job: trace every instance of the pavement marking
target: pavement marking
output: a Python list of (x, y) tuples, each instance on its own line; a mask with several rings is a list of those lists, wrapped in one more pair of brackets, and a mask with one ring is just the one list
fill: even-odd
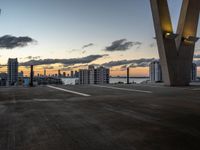
[(112, 89), (120, 90), (127, 91), (137, 92), (144, 93), (152, 94), (154, 92), (150, 91), (141, 90), (131, 89), (123, 88), (115, 87), (111, 86), (113, 87), (109, 86), (95, 85), (93, 85), (93, 86), (105, 88)]
[(193, 91), (200, 91), (200, 88), (196, 88), (194, 89), (190, 89)]
[(59, 102), (64, 100), (58, 99), (33, 99), (33, 101), (44, 102)]
[(53, 86), (49, 85), (47, 85), (47, 87), (55, 89), (66, 92), (74, 94), (83, 96), (87, 97), (91, 96), (91, 95), (78, 92), (65, 89)]

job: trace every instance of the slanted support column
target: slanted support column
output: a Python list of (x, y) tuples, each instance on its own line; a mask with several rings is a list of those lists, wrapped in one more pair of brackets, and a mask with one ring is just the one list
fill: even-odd
[(163, 78), (166, 85), (175, 86), (184, 86), (189, 85), (191, 77), (191, 69), (193, 58), (195, 43), (197, 40), (196, 36), (198, 24), (200, 7), (200, 0), (183, 0), (177, 31), (178, 32), (174, 33), (170, 16), (167, 0), (150, 0), (152, 11), (157, 42), (161, 65), (162, 66)]

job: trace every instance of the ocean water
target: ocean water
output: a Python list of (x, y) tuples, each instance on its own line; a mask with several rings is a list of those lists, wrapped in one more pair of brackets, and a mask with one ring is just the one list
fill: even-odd
[[(129, 82), (132, 83), (139, 83), (149, 80), (149, 78), (129, 78)], [(126, 83), (127, 83), (127, 79), (125, 78), (110, 78), (110, 83), (112, 84), (121, 82)]]
[(80, 80), (77, 78), (61, 78), (61, 82), (62, 81), (64, 85), (75, 85), (76, 83), (76, 81)]
[[(76, 81), (78, 81), (78, 78), (63, 78), (61, 79), (64, 85), (75, 85)], [(127, 79), (125, 78), (110, 78), (110, 84), (118, 83), (121, 82), (126, 83), (127, 81)], [(136, 82), (134, 83), (139, 83), (149, 80), (149, 78), (131, 78), (129, 79), (130, 83)]]

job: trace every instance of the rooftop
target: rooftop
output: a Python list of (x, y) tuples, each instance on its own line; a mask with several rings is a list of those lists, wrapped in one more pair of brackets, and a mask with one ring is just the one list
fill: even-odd
[(128, 150), (132, 149), (145, 150), (153, 150), (158, 149), (175, 150), (179, 149), (184, 150), (200, 149), (200, 129), (200, 86), (182, 87), (167, 87), (160, 85), (111, 85), (97, 86), (87, 85), (65, 86), (61, 85), (59, 86), (41, 86), (29, 88), (22, 87), (0, 88), (0, 149), (3, 150), (13, 149), (18, 150), (67, 150)]

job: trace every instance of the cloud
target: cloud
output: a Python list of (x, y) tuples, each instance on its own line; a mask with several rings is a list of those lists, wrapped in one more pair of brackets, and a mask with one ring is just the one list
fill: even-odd
[(60, 63), (65, 65), (69, 65), (82, 64), (90, 63), (100, 58), (107, 56), (108, 55), (91, 55), (89, 56), (80, 58), (64, 59), (44, 59), (36, 60), (32, 60), (25, 62), (20, 63), (21, 66), (39, 65), (46, 65)]
[(134, 63), (126, 67), (134, 68), (137, 67), (148, 67), (150, 63), (154, 60), (156, 59), (149, 59), (151, 60), (146, 60), (142, 62), (136, 63)]
[(43, 69), (54, 69), (54, 67), (52, 66), (44, 66)]
[(136, 41), (134, 43), (133, 41), (133, 46), (136, 46), (136, 49), (139, 49), (141, 47), (142, 43), (143, 42)]
[(145, 58), (141, 58), (141, 59), (125, 60), (113, 61), (107, 63), (101, 64), (104, 66), (108, 67), (112, 67), (124, 65), (132, 67), (146, 67), (150, 64), (149, 63), (155, 60), (155, 58), (148, 58), (150, 59)]
[(137, 46), (137, 48), (141, 48), (139, 47), (143, 44), (141, 42), (135, 41), (136, 42), (127, 41), (127, 39), (119, 39), (121, 40), (117, 40), (113, 42), (112, 43), (112, 44), (104, 49), (107, 51), (111, 51), (109, 52), (118, 51), (125, 51), (129, 49), (134, 46)]
[(82, 49), (83, 49), (90, 47), (95, 45), (93, 43), (89, 43), (89, 44), (83, 46)]
[(1, 67), (6, 67), (8, 65), (6, 64), (0, 64)]
[(27, 56), (29, 57), (25, 57), (25, 59), (30, 59), (28, 60), (34, 59), (32, 60), (36, 59), (40, 59), (42, 57), (38, 56)]
[(76, 66), (65, 66), (60, 69), (62, 71), (70, 71), (76, 69), (74, 70), (79, 70), (81, 68), (88, 68), (88, 65), (78, 65)]
[[(151, 62), (159, 59), (151, 58), (143, 58), (139, 59), (127, 60), (111, 61), (107, 63), (101, 64), (104, 66), (112, 68), (111, 67), (121, 66), (120, 69), (120, 70), (124, 70), (128, 67), (132, 68), (139, 67), (148, 67)], [(200, 66), (200, 60), (195, 60), (193, 61), (199, 68)], [(200, 55), (195, 56), (198, 58), (200, 58)]]
[(124, 66), (121, 66), (119, 71), (123, 71), (127, 70), (127, 65), (122, 65)]
[(73, 67), (62, 67), (64, 68), (60, 68), (59, 70), (64, 71), (70, 71), (74, 69)]
[(5, 36), (0, 37), (0, 48), (11, 49), (18, 47), (24, 47), (28, 45), (30, 43), (36, 42), (35, 40), (27, 36), (23, 37), (17, 37), (9, 35), (5, 35)]
[(82, 54), (85, 54), (86, 52), (86, 50), (82, 51)]
[(149, 44), (150, 49), (151, 48), (155, 48), (156, 47), (156, 43), (155, 42), (151, 42), (153, 43)]
[(78, 49), (73, 49), (69, 51), (65, 51), (68, 53), (71, 53), (81, 51)]

